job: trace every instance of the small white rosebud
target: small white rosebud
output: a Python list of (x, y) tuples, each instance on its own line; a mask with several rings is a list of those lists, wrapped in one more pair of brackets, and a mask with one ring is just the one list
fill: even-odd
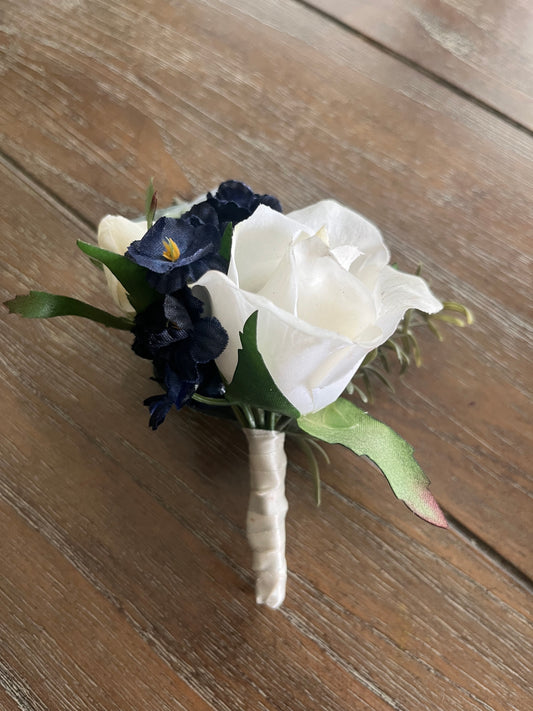
[[(120, 254), (125, 253), (131, 242), (142, 238), (146, 231), (146, 221), (135, 222), (118, 215), (107, 215), (99, 222), (97, 239), (99, 247)], [(135, 310), (129, 301), (125, 289), (107, 267), (103, 267), (106, 277), (109, 290), (114, 301), (123, 312), (129, 314), (134, 314)]]

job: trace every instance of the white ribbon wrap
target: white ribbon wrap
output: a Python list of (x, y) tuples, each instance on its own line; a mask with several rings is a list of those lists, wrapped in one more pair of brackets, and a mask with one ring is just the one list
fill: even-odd
[(284, 449), (285, 435), (281, 432), (258, 429), (244, 429), (249, 448), (250, 494), (247, 516), (247, 537), (253, 552), (252, 566), (256, 576), (256, 600), (258, 604), (264, 604), (272, 608), (278, 608), (283, 602), (285, 595), (287, 572), (285, 553), (285, 518), (288, 507), (285, 491), (285, 480), (287, 461)]

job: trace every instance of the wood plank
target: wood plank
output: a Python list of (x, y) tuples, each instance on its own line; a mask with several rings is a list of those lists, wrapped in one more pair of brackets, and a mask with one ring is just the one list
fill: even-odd
[[(412, 441), (442, 503), (462, 523), (528, 574), (532, 573), (530, 521), (532, 510), (529, 430), (523, 425), (531, 420), (531, 384), (529, 332), (531, 231), (532, 142), (527, 136), (323, 19), (293, 2), (259, 4), (246, 0), (184, 2), (179, 9), (157, 3), (147, 15), (141, 2), (108, 4), (91, 0), (74, 12), (65, 12), (53, 2), (5, 3), (8, 33), (6, 69), (0, 80), (5, 100), (4, 146), (11, 156), (92, 223), (107, 209), (137, 213), (147, 176), (157, 174), (163, 202), (176, 193), (190, 197), (232, 175), (282, 196), (288, 209), (331, 195), (378, 222), (402, 267), (409, 269), (421, 261), (438, 294), (463, 300), (474, 309), (477, 321), (465, 334), (450, 334), (442, 347), (425, 340), (426, 369), (409, 375), (397, 398), (381, 397), (371, 411)], [(28, 286), (38, 273), (51, 289), (70, 268), (67, 258), (54, 278), (55, 265), (37, 273), (25, 261), (21, 281)]]
[(401, 0), (305, 0), (305, 4), (315, 7), (365, 36), (422, 67), (526, 127), (533, 130), (533, 8), (529, 0), (516, 0), (487, 3), (464, 0), (416, 0), (406, 3)]
[[(530, 595), (458, 536), (423, 526), (396, 503), (392, 519), (382, 517), (331, 482), (321, 511), (314, 508), (309, 481), (301, 467), (289, 473), (288, 555), (291, 572), (287, 605), (278, 613), (255, 606), (243, 527), (247, 492), (246, 455), (243, 437), (227, 424), (215, 421), (206, 433), (198, 416), (173, 416), (157, 434), (149, 431), (139, 403), (152, 387), (144, 370), (132, 358), (127, 337), (70, 319), (36, 322), (6, 318), (0, 353), (9, 378), (0, 383), (0, 396), (6, 412), (0, 454), (5, 470), (0, 480), (0, 495), (42, 538), (21, 521), (8, 519), (3, 540), (13, 558), (26, 549), (18, 568), (5, 581), (19, 592), (8, 597), (23, 608), (18, 617), (28, 626), (38, 608), (37, 622), (47, 628), (48, 601), (52, 595), (56, 624), (66, 604), (66, 620), (95, 587), (94, 599), (115, 606), (117, 619), (126, 621), (172, 670), (174, 683), (185, 682), (217, 709), (407, 709), (414, 711), (447, 706), (469, 710), (520, 711), (533, 701), (527, 675), (533, 660)], [(22, 281), (55, 279), (65, 290), (78, 289), (81, 297), (105, 303), (100, 274), (61, 254), (59, 246), (86, 233), (63, 209), (4, 169), (2, 194), (12, 195), (6, 211), (8, 267), (3, 275), (4, 292)], [(76, 644), (87, 666), (97, 665), (92, 636), (83, 627)], [(363, 475), (365, 496), (376, 505), (384, 486), (381, 480)], [(38, 578), (51, 579), (42, 602), (27, 571), (34, 560)], [(17, 672), (43, 694), (44, 680), (27, 665)], [(332, 447), (332, 472), (347, 475), (344, 454)], [(139, 644), (132, 632), (116, 631), (127, 651)], [(64, 597), (56, 580), (72, 580), (73, 596)], [(46, 658), (47, 669), (64, 660), (51, 653)], [(114, 634), (102, 640), (105, 649), (116, 642)], [(60, 642), (68, 625), (54, 628)], [(72, 666), (73, 685), (82, 673)], [(83, 624), (90, 627), (99, 621), (83, 617)], [(28, 256), (27, 244), (41, 245)], [(16, 634), (10, 644), (23, 644)], [(100, 708), (113, 709), (109, 700)]]
[[(57, 541), (49, 542), (9, 507), (4, 501), (0, 501), (0, 548), (4, 569), (8, 573), (0, 583), (0, 608), (2, 619), (2, 656), (0, 681), (12, 700), (18, 703), (14, 708), (42, 711), (46, 709), (83, 710), (139, 709), (156, 708), (166, 711), (183, 709), (203, 711), (213, 708), (172, 672), (149, 644), (133, 629), (124, 610), (98, 592), (57, 549)], [(8, 703), (1, 709), (11, 709)]]
[[(20, 711), (20, 707), (15, 699), (2, 689), (0, 689), (0, 703), (3, 705), (0, 707), (6, 711)], [(39, 707), (36, 708), (40, 711)], [(17, 693), (16, 691), (13, 693)]]

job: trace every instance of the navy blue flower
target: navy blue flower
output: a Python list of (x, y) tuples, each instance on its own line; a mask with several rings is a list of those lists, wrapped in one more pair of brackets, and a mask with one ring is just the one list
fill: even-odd
[(153, 396), (144, 401), (150, 410), (150, 425), (154, 430), (162, 423), (173, 405), (178, 409), (186, 405), (226, 411), (228, 408), (214, 408), (206, 404), (193, 403), (192, 396), (197, 392), (209, 397), (220, 398), (224, 396), (224, 386), (214, 360), (222, 353), (228, 342), (227, 333), (216, 318), (202, 317), (203, 303), (193, 296), (187, 285), (196, 281), (208, 270), (227, 271), (228, 262), (219, 255), (222, 237), (229, 223), (234, 226), (251, 215), (261, 203), (281, 212), (281, 205), (277, 199), (269, 195), (257, 195), (246, 185), (237, 181), (223, 182), (214, 194), (209, 193), (205, 200), (194, 205), (178, 218), (163, 217), (157, 220), (141, 239), (133, 242), (127, 250), (127, 256), (135, 263), (147, 269), (147, 281), (162, 296), (135, 317), (133, 350), (136, 354), (153, 362), (155, 379), (165, 390), (164, 394)]
[(220, 238), (217, 214), (212, 210), (208, 216), (207, 210), (203, 210), (204, 217), (210, 217), (212, 221), (201, 220), (196, 214), (186, 218), (182, 217), (178, 218), (162, 217), (149, 229), (142, 239), (132, 242), (128, 248), (127, 255), (134, 262), (148, 269), (147, 280), (160, 293), (167, 294), (177, 291), (187, 284), (195, 281), (207, 271), (211, 269), (226, 271), (227, 264), (218, 253)]
[(238, 181), (229, 180), (222, 183), (217, 190), (215, 194), (208, 193), (206, 201), (216, 212), (223, 231), (226, 225), (231, 222), (234, 226), (251, 215), (260, 204), (264, 204), (281, 213), (282, 208), (278, 199), (270, 195), (260, 195), (253, 192), (253, 190), (243, 183)]
[[(213, 361), (226, 347), (228, 340), (227, 333), (216, 318), (201, 316), (203, 305), (187, 287), (167, 296), (136, 316), (134, 330), (135, 339), (132, 348), (137, 355), (153, 361), (155, 377), (166, 390), (165, 394), (148, 398), (145, 403), (151, 410), (150, 424), (154, 430), (161, 424), (172, 405), (179, 409), (189, 402), (195, 391), (205, 386), (206, 390), (217, 391), (217, 396), (223, 395), (223, 387)], [(215, 381), (217, 373), (218, 385)]]
[(226, 272), (228, 264), (219, 254), (221, 239), (228, 224), (235, 225), (250, 216), (261, 203), (281, 212), (281, 205), (277, 199), (269, 195), (257, 195), (246, 185), (237, 181), (225, 181), (214, 194), (209, 193), (205, 200), (193, 206), (179, 218), (163, 217), (157, 220), (141, 239), (131, 243), (126, 254), (131, 260), (147, 269), (147, 280), (152, 287), (162, 294), (170, 294), (197, 280), (207, 271), (213, 269)]
[(219, 217), (215, 208), (209, 204), (207, 200), (202, 201), (202, 202), (194, 204), (187, 212), (183, 213), (179, 219), (194, 226), (205, 225), (212, 225), (216, 227), (219, 237), (221, 237), (223, 231), (221, 231)]
[(135, 324), (132, 330), (135, 336), (132, 348), (136, 354), (143, 358), (154, 359), (161, 355), (160, 351), (190, 337), (194, 329), (194, 322), (200, 319), (203, 308), (202, 302), (193, 296), (189, 288), (185, 288), (171, 295), (167, 295), (147, 308), (144, 312), (139, 313), (135, 318)]
[[(146, 399), (144, 403), (149, 409), (150, 414), (149, 425), (154, 431), (162, 424), (173, 405), (184, 402), (191, 397), (195, 388), (194, 384), (183, 381), (178, 376), (171, 368), (166, 367), (163, 385), (166, 391), (164, 394), (152, 396)], [(180, 405), (176, 405), (179, 410)]]

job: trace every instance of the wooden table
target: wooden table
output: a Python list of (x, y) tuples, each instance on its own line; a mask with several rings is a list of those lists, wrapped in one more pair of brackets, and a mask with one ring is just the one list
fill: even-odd
[(75, 239), (94, 240), (96, 222), (107, 212), (133, 216), (142, 212), (145, 185), (154, 174), (161, 203), (191, 198), (231, 177), (281, 197), (287, 211), (332, 196), (378, 223), (400, 267), (412, 271), (420, 261), (437, 295), (466, 303), (476, 313), (473, 327), (447, 330), (444, 344), (422, 335), (424, 365), (398, 380), (394, 396), (380, 388), (370, 411), (410, 440), (451, 523), (448, 532), (424, 524), (398, 502), (375, 470), (340, 447), (328, 447), (332, 465), (323, 469), (322, 506), (316, 509), (306, 459), (291, 449), (288, 477), (288, 595), (279, 612), (255, 606), (244, 520), (248, 489), (245, 441), (236, 428), (186, 412), (175, 413), (153, 434), (141, 401), (154, 392), (148, 364), (130, 353), (130, 336), (70, 318), (30, 322), (2, 312), (1, 581), (0, 709), (8, 711), (99, 711), (368, 709), (522, 711), (532, 708), (532, 520), (530, 368), (533, 114), (533, 9), (528, 0), (411, 0), (315, 0), (0, 0), (1, 63), (2, 301), (31, 288), (66, 293), (112, 309), (101, 276), (75, 247)]

